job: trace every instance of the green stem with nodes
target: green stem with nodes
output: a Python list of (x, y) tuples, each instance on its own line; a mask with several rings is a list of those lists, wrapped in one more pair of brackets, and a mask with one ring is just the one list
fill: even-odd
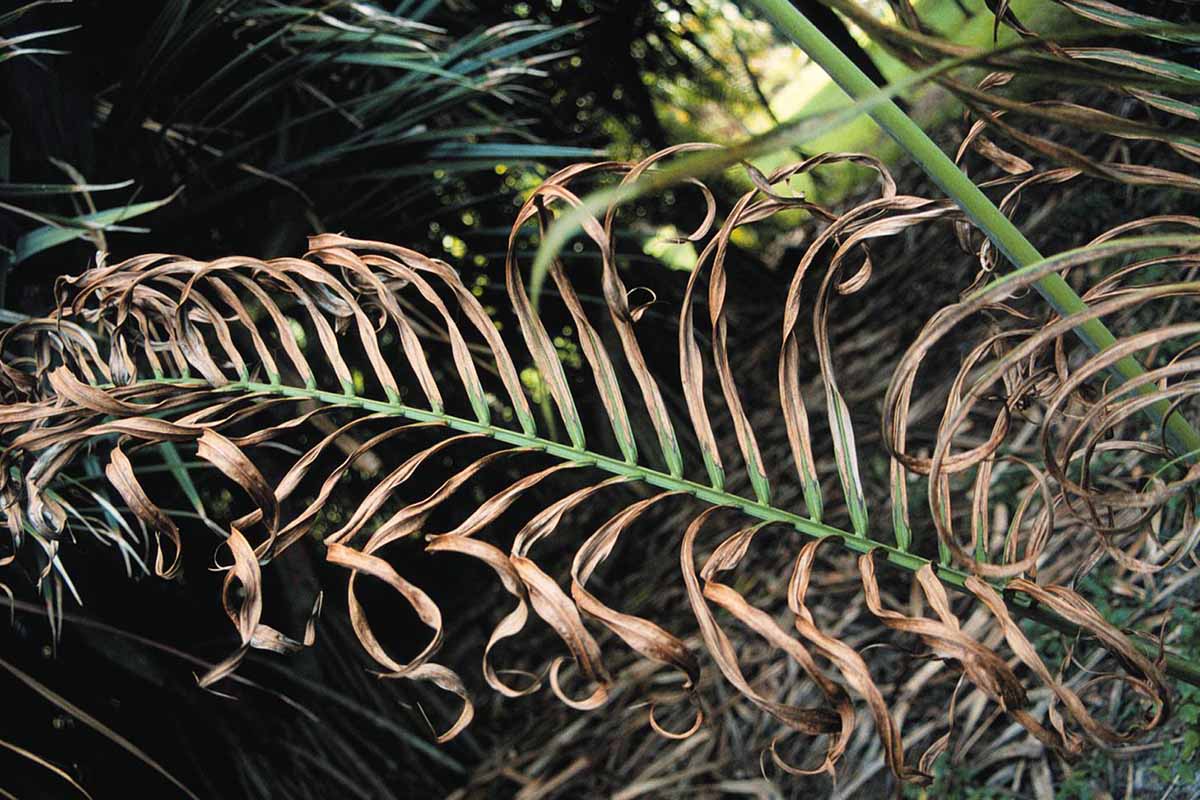
[[(224, 392), (249, 392), (304, 399), (424, 422), (438, 423), (457, 431), (480, 434), (509, 445), (539, 450), (555, 457), (633, 479), (665, 490), (686, 492), (709, 504), (728, 507), (765, 522), (784, 524), (809, 537), (837, 539), (849, 550), (861, 553), (875, 553), (882, 561), (911, 573), (931, 564), (942, 583), (956, 589), (963, 589), (968, 573), (929, 560), (900, 548), (811, 520), (786, 510), (642, 466), (552, 440), (444, 413), (417, 408), (403, 404), (317, 389), (251, 381), (237, 381), (218, 388)], [(1041, 608), (1027, 595), (1000, 588), (1016, 612), (1069, 635), (1078, 634), (1077, 626)], [(1180, 680), (1200, 687), (1200, 664), (1167, 652), (1164, 656), (1166, 673)], [(207, 380), (192, 378), (148, 378), (139, 380), (140, 385), (159, 384), (186, 387), (209, 387)], [(1133, 639), (1134, 646), (1153, 659), (1158, 657), (1158, 649), (1146, 641)]]
[[(922, 129), (890, 99), (867, 106), (867, 114), (905, 150), (1011, 262), (1019, 268), (1044, 260), (1042, 255), (986, 195), (929, 137)], [(784, 35), (790, 39), (826, 72), (851, 99), (858, 101), (879, 95), (879, 88), (813, 24), (787, 0), (747, 0), (757, 9)], [(1148, 407), (1147, 411), (1158, 425), (1166, 418), (1166, 434), (1177, 451), (1187, 453), (1200, 449), (1200, 435), (1180, 413), (1171, 413), (1168, 402), (1163, 400)], [(1087, 309), (1087, 305), (1057, 273), (1045, 276), (1035, 284), (1036, 289), (1057, 312), (1064, 317)], [(1094, 353), (1114, 345), (1115, 337), (1099, 319), (1091, 319), (1073, 330)], [(1111, 371), (1121, 383), (1144, 373), (1143, 366), (1130, 355), (1115, 363)], [(1147, 385), (1137, 390), (1143, 394), (1153, 392), (1155, 387)]]

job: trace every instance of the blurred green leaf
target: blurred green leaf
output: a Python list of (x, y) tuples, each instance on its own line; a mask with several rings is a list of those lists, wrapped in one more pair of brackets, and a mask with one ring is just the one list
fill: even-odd
[(21, 236), (16, 245), (13, 262), (19, 263), (47, 249), (83, 236), (90, 232), (101, 230), (105, 231), (118, 230), (117, 223), (146, 214), (164, 206), (176, 198), (180, 190), (165, 198), (101, 211), (76, 217), (62, 224), (48, 225)]

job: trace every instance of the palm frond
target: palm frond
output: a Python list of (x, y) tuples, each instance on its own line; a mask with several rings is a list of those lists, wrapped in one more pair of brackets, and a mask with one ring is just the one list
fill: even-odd
[[(148, 536), (146, 561), (165, 579), (178, 574), (187, 519), (152, 499), (138, 464), (177, 471), (182, 459), (194, 460), (250, 501), (225, 515), (223, 606), (240, 639), (235, 651), (199, 679), (202, 687), (219, 683), (255, 648), (284, 653), (314, 644), (313, 624), (294, 638), (263, 622), (262, 569), (304, 538), (320, 536), (327, 561), (347, 569), (349, 622), (382, 677), (430, 682), (462, 701), (439, 741), (459, 735), (475, 714), (466, 683), (455, 668), (435, 661), (449, 623), (424, 580), (386, 558), (404, 541), (471, 558), (495, 573), (513, 606), (495, 627), (481, 656), (484, 681), (510, 698), (549, 687), (568, 707), (593, 710), (609, 701), (615, 684), (595, 630), (676, 675), (680, 691), (652, 699), (647, 724), (667, 737), (694, 735), (704, 724), (700, 658), (685, 632), (621, 610), (602, 574), (660, 507), (681, 509), (680, 582), (656, 590), (690, 605), (705, 649), (729, 684), (791, 732), (829, 738), (820, 763), (797, 768), (771, 749), (785, 771), (833, 773), (855, 727), (854, 695), (865, 699), (893, 774), (922, 783), (946, 742), (936, 741), (914, 765), (905, 752), (900, 723), (862, 650), (818, 623), (810, 587), (823, 564), (846, 555), (870, 614), (959, 668), (967, 680), (1045, 746), (1069, 759), (1081, 755), (1087, 738), (1111, 747), (1155, 729), (1171, 712), (1169, 678), (1200, 680), (1194, 665), (1114, 625), (1063, 580), (1039, 581), (1063, 527), (1091, 536), (1095, 554), (1141, 571), (1166, 570), (1193, 552), (1197, 535), (1192, 488), (1200, 472), (1157, 465), (1179, 458), (1159, 431), (1143, 431), (1139, 408), (1165, 400), (1182, 413), (1195, 393), (1197, 323), (1168, 321), (1137, 331), (1162, 303), (1191, 304), (1197, 295), (1197, 235), (1144, 235), (1155, 226), (1200, 228), (1191, 216), (1144, 220), (994, 282), (983, 259), (981, 286), (932, 317), (895, 369), (880, 417), (890, 461), (891, 507), (872, 508), (863, 480), (861, 410), (842, 388), (832, 346), (839, 298), (866, 290), (874, 270), (871, 242), (930, 224), (970, 225), (951, 202), (902, 194), (883, 164), (860, 154), (823, 154), (762, 177), (721, 218), (707, 189), (707, 214), (690, 239), (704, 244), (678, 305), (678, 381), (667, 382), (646, 348), (654, 335), (622, 276), (615, 240), (620, 208), (586, 219), (583, 232), (599, 254), (606, 321), (588, 316), (576, 288), (588, 279), (554, 258), (548, 272), (592, 379), (565, 368), (547, 324), (548, 302), (535, 309), (525, 289), (518, 232), (582, 206), (580, 187), (606, 180), (634, 181), (687, 147), (666, 150), (643, 161), (579, 164), (554, 174), (532, 193), (516, 217), (504, 274), (516, 332), (494, 319), (451, 267), (403, 246), (333, 234), (314, 235), (303, 258), (196, 260), (153, 253), (60, 280), (55, 316), (14, 325), (3, 334), (0, 485), (15, 559), (37, 558), (30, 539), (55, 553), (72, 529), (70, 466), (86, 453), (105, 454), (104, 475)], [(736, 230), (785, 211), (806, 211), (826, 226), (808, 246), (781, 301), (777, 397), (750, 396), (739, 387), (737, 357), (730, 349), (730, 240)], [(1071, 656), (1048, 663), (1017, 618), (1028, 616), (1096, 645), (1104, 676), (1142, 700), (1142, 710), (1117, 725), (1097, 715), (1088, 690), (1070, 686)], [(721, 608), (811, 678), (816, 706), (768, 697), (744, 674), (738, 649), (711, 606)], [(787, 627), (747, 598), (747, 587), (728, 577), (772, 526), (792, 538)], [(879, 196), (841, 212), (788, 193), (791, 177), (843, 160), (866, 165), (878, 172)], [(357, 588), (368, 577), (395, 590), (429, 633), (416, 655), (401, 658), (373, 626)], [(1061, 319), (1021, 305), (1020, 292), (1050, 273), (1088, 281), (1086, 310)], [(534, 616), (549, 625), (565, 648), (547, 664), (526, 652), (518, 669), (497, 668), (497, 645), (522, 633)], [(914, 398), (927, 399), (919, 374), (932, 357), (956, 364), (935, 429), (915, 427)], [(324, 512), (342, 478), (368, 453), (385, 464), (358, 505), (335, 517)], [(1100, 316), (1131, 333), (1097, 356), (1068, 342), (1068, 331)], [(786, 426), (792, 468), (764, 456), (750, 408), (766, 409)], [(1146, 375), (1114, 389), (1104, 384), (1103, 371), (1120, 357), (1149, 350)], [(533, 382), (552, 406), (568, 441), (541, 431), (525, 386)], [(319, 416), (337, 422), (304, 451), (278, 446)], [(911, 522), (908, 491), (914, 479), (928, 487), (928, 524)], [(813, 444), (811, 409), (823, 409), (832, 435), (831, 458)], [(586, 536), (565, 522), (598, 505), (609, 518)], [(1002, 532), (992, 525), (1000, 486), (1018, 486)], [(444, 340), (417, 333), (416, 307), (444, 325)], [(773, 501), (782, 485), (801, 488), (804, 510)], [(532, 505), (533, 512), (508, 539), (498, 521)], [(561, 550), (571, 554), (566, 590), (549, 566)], [(964, 625), (963, 598), (987, 610), (978, 627)], [(732, 426), (737, 447), (719, 451), (713, 426)], [(1034, 709), (1028, 683), (1050, 690), (1051, 704)], [(818, 377), (824, 392), (804, 397), (806, 375)], [(907, 576), (916, 602), (899, 609), (892, 597), (909, 589)], [(580, 409), (602, 408), (599, 428)]]

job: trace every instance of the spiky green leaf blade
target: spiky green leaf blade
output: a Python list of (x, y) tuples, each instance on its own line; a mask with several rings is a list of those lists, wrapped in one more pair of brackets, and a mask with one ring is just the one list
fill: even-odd
[(120, 229), (117, 223), (147, 214), (164, 206), (173, 201), (179, 195), (179, 190), (166, 198), (95, 212), (74, 218), (71, 225), (47, 226), (32, 231), (20, 237), (15, 248), (14, 263), (19, 263), (47, 249), (81, 237), (92, 231), (108, 231)]

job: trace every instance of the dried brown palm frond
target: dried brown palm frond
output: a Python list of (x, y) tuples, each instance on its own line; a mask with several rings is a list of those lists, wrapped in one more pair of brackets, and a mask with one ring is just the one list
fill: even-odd
[[(622, 691), (600, 643), (618, 638), (623, 655), (668, 668), (675, 693), (652, 692), (645, 722), (664, 737), (700, 741), (714, 693), (732, 689), (792, 733), (825, 738), (817, 760), (791, 764), (772, 741), (770, 758), (788, 773), (831, 773), (852, 744), (859, 698), (874, 722), (883, 763), (904, 781), (924, 782), (947, 737), (932, 742), (919, 760), (907, 756), (896, 706), (877, 681), (874, 651), (843, 637), (822, 611), (824, 579), (831, 575), (882, 625), (958, 670), (967, 684), (1050, 750), (1070, 760), (1089, 739), (1111, 747), (1156, 728), (1171, 712), (1170, 676), (1197, 681), (1194, 667), (1108, 622), (1054, 567), (1063, 520), (1092, 532), (1098, 552), (1158, 570), (1191, 555), (1195, 530), (1191, 460), (1133, 413), (1155, 401), (1187, 414), (1195, 323), (1151, 324), (1094, 358), (1069, 346), (1063, 336), (1084, 318), (1126, 319), (1160, 303), (1190, 304), (1200, 285), (1173, 275), (1195, 265), (1194, 235), (1107, 239), (979, 288), (934, 315), (892, 373), (882, 415), (883, 439), (890, 453), (890, 508), (869, 508), (852, 413), (834, 358), (838, 299), (865, 290), (874, 270), (870, 242), (931, 223), (967, 224), (949, 202), (902, 194), (882, 163), (858, 154), (825, 154), (761, 177), (721, 220), (707, 189), (708, 214), (690, 239), (705, 244), (680, 300), (677, 336), (681, 414), (646, 353), (655, 332), (621, 277), (615, 243), (618, 208), (583, 225), (600, 258), (605, 323), (588, 314), (575, 277), (557, 260), (549, 272), (594, 383), (567, 375), (554, 340), (524, 289), (517, 232), (580, 203), (578, 184), (615, 175), (628, 182), (689, 145), (634, 163), (582, 164), (560, 171), (535, 190), (517, 216), (504, 274), (519, 338), (505, 335), (450, 266), (404, 247), (329, 234), (314, 237), (304, 258), (195, 260), (149, 254), (62, 281), (56, 313), (3, 333), (0, 484), (15, 560), (53, 586), (63, 579), (59, 554), (75, 529), (90, 529), (69, 469), (83, 456), (100, 455), (106, 478), (140, 528), (106, 529), (130, 551), (149, 548), (156, 575), (178, 575), (185, 518), (152, 499), (142, 472), (163, 467), (161, 445), (192, 457), (208, 477), (238, 486), (252, 506), (223, 521), (222, 603), (241, 640), (234, 652), (199, 678), (203, 687), (225, 680), (252, 648), (289, 653), (314, 643), (312, 622), (295, 639), (264, 621), (263, 568), (305, 537), (320, 535), (327, 561), (347, 569), (349, 623), (382, 677), (429, 682), (462, 700), (459, 715), (437, 738), (448, 741), (469, 725), (475, 710), (458, 670), (434, 661), (448, 621), (432, 595), (449, 591), (491, 606), (476, 586), (435, 587), (386, 558), (390, 546), (423, 538), (428, 552), (464, 555), (494, 572), (512, 604), (482, 649), (483, 678), (496, 693), (515, 698), (549, 687), (571, 709), (594, 710)], [(789, 210), (804, 210), (825, 223), (791, 277), (777, 341), (778, 400), (741, 391), (730, 346), (728, 245), (735, 230)], [(848, 159), (878, 172), (879, 197), (836, 213), (786, 193), (792, 175)], [(1089, 274), (1091, 310), (1062, 321), (1022, 308), (1019, 291), (1050, 271), (1076, 272), (1141, 253), (1135, 267)], [(372, 624), (358, 592), (367, 577), (396, 591), (430, 633), (416, 655), (401, 658)], [(683, 575), (650, 588), (650, 612), (631, 613), (614, 587), (618, 549), (646, 552), (665, 541)], [(1075, 682), (1070, 657), (1048, 664), (1015, 617), (1030, 616), (1088, 642), (1098, 676)], [(360, 504), (336, 520), (322, 513), (339, 483), (366, 453), (383, 465)], [(764, 455), (748, 408), (770, 408), (784, 430), (795, 473)], [(1100, 684), (1121, 686), (1144, 707), (1117, 726), (1095, 716), (1088, 698)], [(1102, 370), (1122, 355), (1154, 349), (1144, 385), (1106, 386)], [(566, 653), (504, 655), (535, 616), (553, 629)], [(960, 364), (956, 377), (930, 405), (919, 374), (931, 352)], [(816, 452), (803, 381), (817, 375), (833, 452)], [(787, 555), (774, 570), (738, 568), (763, 538), (783, 536)], [(337, 424), (305, 452), (279, 446), (288, 434), (322, 416)], [(1134, 470), (1176, 458), (1146, 485), (1135, 471), (1094, 478), (1090, 467), (1111, 454)], [(942, 411), (932, 441), (917, 444), (908, 433), (916, 402)], [(669, 631), (653, 619), (655, 606), (689, 606), (698, 629)], [(1034, 425), (1042, 459), (1021, 455), (1029, 394), (1047, 401)], [(788, 622), (750, 599), (757, 581), (781, 586)], [(1003, 532), (990, 529), (1002, 479), (1019, 487)], [(914, 477), (928, 486), (929, 516), (919, 527), (910, 520), (909, 483)], [(495, 522), (554, 488), (508, 539)], [(664, 507), (686, 517), (664, 533), (631, 533)], [(736, 628), (766, 645), (752, 672), (731, 635)], [(601, 503), (611, 515), (592, 532), (576, 535), (570, 522)], [(606, 430), (584, 424), (580, 383), (603, 411)], [(771, 501), (780, 483), (798, 486), (806, 511)], [(417, 333), (416, 309), (441, 322), (445, 343)], [(953, 340), (955, 331), (980, 316), (990, 322), (978, 340)], [(771, 694), (758, 678), (782, 664), (790, 677)], [(733, 426), (736, 448), (718, 448), (713, 421)], [(734, 471), (744, 471), (753, 499), (726, 488)], [(705, 683), (701, 650), (714, 662), (725, 682)], [(812, 301), (811, 327), (801, 323), (802, 304)], [(410, 486), (436, 486), (413, 501)], [(948, 588), (975, 602), (956, 606)], [(545, 432), (561, 423), (568, 442)], [(477, 369), (481, 345), (490, 370)]]

